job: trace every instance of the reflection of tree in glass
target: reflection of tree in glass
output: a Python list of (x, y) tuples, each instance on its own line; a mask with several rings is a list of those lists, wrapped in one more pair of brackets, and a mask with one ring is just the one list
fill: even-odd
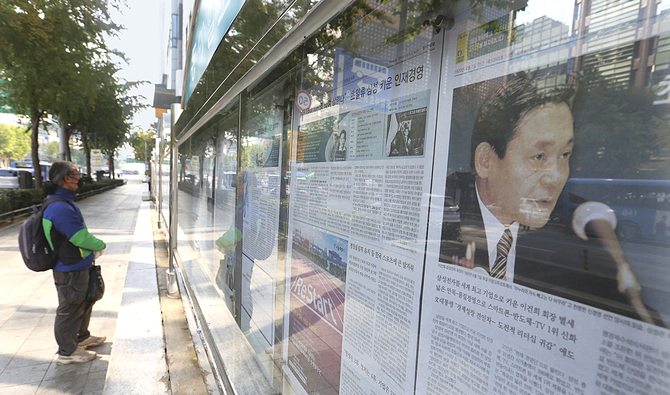
[[(392, 14), (400, 16), (401, 28), (398, 33), (386, 40), (390, 42), (410, 41), (419, 34), (425, 26), (436, 26), (449, 29), (453, 26), (457, 8), (469, 8), (471, 17), (482, 24), (485, 20), (484, 15), (485, 6), (500, 10), (518, 11), (524, 10), (527, 5), (528, 0), (469, 0), (465, 1), (454, 0), (413, 1), (403, 0), (381, 0), (383, 4), (392, 4)], [(496, 21), (492, 21), (483, 29), (488, 30), (494, 30), (498, 27)]]
[[(374, 9), (366, 0), (358, 0), (328, 23), (279, 64), (253, 89), (258, 91), (280, 79), (286, 91), (292, 91), (298, 87), (302, 89), (319, 88), (310, 92), (316, 102), (323, 103), (330, 99), (329, 94), (332, 88), (335, 47), (344, 48), (350, 54), (360, 53), (365, 43), (362, 36), (355, 33), (368, 23), (375, 22), (394, 28), (398, 33), (382, 40), (382, 47), (393, 46), (402, 41), (409, 41), (437, 19), (438, 15), (454, 16), (459, 0), (442, 0), (413, 2), (406, 0), (389, 0), (382, 3), (393, 3), (392, 13)], [(220, 98), (283, 37), (299, 22), (317, 2), (313, 0), (299, 0), (278, 20), (290, 3), (282, 0), (250, 0), (245, 3), (230, 29), (229, 33), (225, 36), (189, 100), (188, 105), (178, 124), (179, 129), (185, 127), (187, 122), (192, 124), (195, 118), (203, 114)], [(485, 5), (505, 9), (516, 10), (524, 8), (528, 0), (467, 0), (473, 16), (480, 19)], [(299, 73), (292, 73), (282, 80), (286, 73), (303, 63), (301, 85), (298, 78)], [(365, 56), (374, 56), (372, 52)]]
[(585, 70), (576, 79), (576, 86), (573, 107), (575, 146), (574, 154), (571, 160), (571, 177), (604, 178), (668, 178), (670, 173), (664, 164), (654, 164), (655, 158), (667, 152), (670, 145), (670, 126), (660, 115), (666, 110), (660, 106), (656, 106), (652, 103), (659, 98), (647, 87), (614, 85), (594, 70)]
[[(182, 120), (190, 119), (197, 114), (203, 114), (270, 49), (317, 3), (312, 0), (298, 0), (280, 21), (279, 19), (289, 2), (278, 0), (247, 0), (244, 5), (229, 32), (223, 39), (190, 99)], [(265, 79), (266, 83), (259, 84), (260, 88), (268, 86), (270, 81), (275, 81), (303, 61), (303, 55), (314, 53), (357, 22), (361, 17), (371, 12), (372, 8), (364, 1), (359, 1), (336, 17), (300, 48), (292, 53), (279, 65), (273, 69)], [(305, 70), (304, 80), (311, 80), (307, 75), (313, 74), (314, 70)], [(287, 86), (294, 87), (298, 85), (296, 79), (292, 78)]]

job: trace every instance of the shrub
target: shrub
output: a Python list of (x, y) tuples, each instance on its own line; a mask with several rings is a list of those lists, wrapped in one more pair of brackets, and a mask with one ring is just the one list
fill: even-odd
[(20, 209), (22, 208), (29, 207), (34, 204), (40, 204), (45, 197), (45, 193), (40, 189), (14, 189), (10, 190), (0, 190), (0, 213), (2, 213)]
[[(42, 189), (0, 189), (0, 214), (28, 207), (32, 206), (34, 204), (41, 204), (46, 197), (46, 195)], [(79, 193), (83, 193), (103, 188), (112, 185), (123, 185), (123, 180), (105, 180), (95, 183), (85, 183), (82, 187)]]

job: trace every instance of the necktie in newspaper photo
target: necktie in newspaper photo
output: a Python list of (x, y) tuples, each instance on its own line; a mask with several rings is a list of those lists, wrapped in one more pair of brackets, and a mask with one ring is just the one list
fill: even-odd
[(491, 276), (502, 280), (506, 280), (507, 258), (512, 245), (513, 239), (512, 232), (508, 229), (506, 229), (497, 245), (497, 255), (496, 260), (493, 267), (491, 271)]

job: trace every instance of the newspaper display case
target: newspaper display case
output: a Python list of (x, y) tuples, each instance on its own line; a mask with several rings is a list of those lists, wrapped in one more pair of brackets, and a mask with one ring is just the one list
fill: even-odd
[[(172, 132), (179, 154), (178, 194), (179, 241), (177, 251), (194, 296), (209, 305), (220, 303), (234, 319), (262, 375), (282, 394), (665, 394), (670, 382), (670, 272), (670, 81), (670, 1), (656, 0), (402, 1), (354, 1), (336, 10), (334, 3), (315, 3), (277, 17), (283, 26), (294, 28), (268, 46), (262, 59), (257, 46), (247, 48), (257, 65), (226, 73), (237, 78), (212, 85), (218, 59), (236, 40), (228, 32)], [(228, 372), (236, 361), (219, 361)]]

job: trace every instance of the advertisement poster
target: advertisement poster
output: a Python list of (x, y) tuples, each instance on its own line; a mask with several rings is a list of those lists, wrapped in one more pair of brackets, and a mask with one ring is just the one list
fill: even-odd
[[(414, 385), (418, 330), (420, 289), (423, 266), (437, 103), (441, 49), (441, 35), (426, 39), (427, 33), (407, 43), (391, 47), (382, 54), (388, 58), (373, 59), (338, 48), (336, 54), (332, 90), (325, 100), (315, 100), (321, 91), (310, 92), (313, 98), (311, 108), (299, 114), (291, 176), (288, 263), (292, 277), (287, 281), (287, 324), (285, 328), (285, 372), (303, 394), (402, 394), (411, 392)], [(341, 321), (333, 321), (338, 315), (320, 316), (318, 307), (309, 307), (309, 295), (330, 312), (330, 302), (335, 303)], [(306, 294), (301, 297), (296, 293), (302, 288)], [(325, 292), (331, 299), (322, 299)]]
[[(580, 68), (566, 51), (545, 69), (523, 69), (530, 59), (540, 59), (541, 49), (495, 67), (496, 59), (510, 47), (462, 58), (463, 42), (453, 39), (445, 45), (445, 52), (456, 54), (449, 66), (455, 73), (451, 89), (443, 92), (438, 122), (450, 126), (438, 130), (437, 141), (448, 156), (435, 162), (430, 228), (424, 281), (418, 365), (428, 367), (418, 371), (416, 393), (518, 394), (529, 393), (597, 394), (649, 394), (666, 392), (670, 366), (669, 330), (670, 310), (667, 265), (670, 237), (665, 230), (666, 212), (670, 204), (670, 184), (650, 152), (668, 144), (644, 145), (655, 137), (655, 119), (668, 110), (655, 106), (656, 92), (643, 86), (633, 88), (612, 82), (613, 77), (594, 69)], [(528, 38), (536, 19), (522, 27), (517, 19), (516, 30), (524, 32), (515, 46)], [(594, 61), (605, 58), (591, 47)], [(647, 148), (647, 156), (631, 154)], [(556, 28), (557, 38), (566, 33)]]

